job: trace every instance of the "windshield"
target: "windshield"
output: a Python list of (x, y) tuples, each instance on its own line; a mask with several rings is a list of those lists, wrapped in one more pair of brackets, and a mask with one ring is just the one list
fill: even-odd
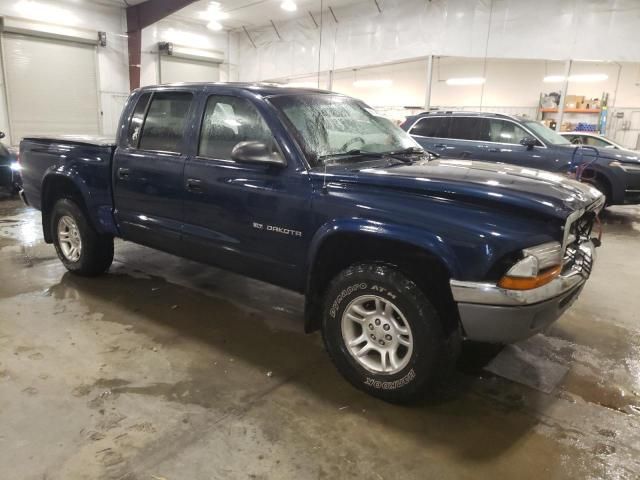
[(413, 148), (420, 149), (419, 145), (405, 132), (389, 120), (379, 116), (371, 109), (358, 100), (342, 96), (322, 94), (302, 94), (271, 97), (270, 102), (280, 110), (294, 131), (312, 166), (319, 166), (324, 160), (350, 157), (348, 153), (362, 152), (391, 153)]
[(571, 145), (571, 142), (566, 138), (562, 136), (540, 123), (532, 121), (528, 121), (523, 123), (528, 128), (537, 136), (543, 139), (545, 143), (556, 145)]

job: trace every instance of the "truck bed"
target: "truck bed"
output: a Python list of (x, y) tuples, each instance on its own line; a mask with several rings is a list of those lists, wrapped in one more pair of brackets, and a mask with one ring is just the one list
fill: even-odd
[(115, 139), (96, 136), (31, 136), (23, 139), (20, 145), (20, 162), (23, 167), (23, 191), (25, 200), (33, 207), (41, 210), (46, 203), (46, 195), (54, 188), (74, 188), (87, 199), (86, 207), (90, 212), (89, 218), (97, 219), (96, 228), (100, 231), (105, 228), (110, 229), (113, 224), (112, 214), (113, 210), (111, 169), (113, 153), (115, 149)]

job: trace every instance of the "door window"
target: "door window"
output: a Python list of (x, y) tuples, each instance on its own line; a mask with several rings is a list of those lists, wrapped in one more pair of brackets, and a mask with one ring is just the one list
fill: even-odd
[(151, 92), (145, 93), (140, 96), (133, 112), (129, 126), (127, 137), (127, 145), (136, 149), (138, 146), (141, 131), (148, 102), (151, 96)]
[(584, 136), (583, 139), (583, 144), (596, 147), (610, 147), (611, 145), (605, 141), (596, 137), (588, 136)]
[(272, 133), (263, 118), (254, 106), (245, 99), (235, 97), (214, 95), (208, 99), (202, 123), (198, 155), (216, 159), (231, 160), (231, 152), (238, 143), (246, 141), (257, 141), (262, 142), (275, 148), (275, 143)]
[(147, 150), (180, 153), (180, 147), (190, 106), (193, 98), (192, 94), (187, 92), (158, 92), (153, 95), (144, 124), (139, 145), (140, 149)]
[(488, 126), (485, 119), (477, 117), (453, 117), (451, 120), (451, 124), (449, 133), (449, 137), (453, 139), (480, 141), (478, 140), (487, 141), (488, 139)]
[(520, 141), (526, 138), (531, 138), (531, 135), (519, 126), (513, 122), (499, 119), (489, 119), (489, 141), (501, 143), (514, 144), (520, 144)]
[(416, 135), (425, 137), (444, 138), (448, 138), (448, 131), (450, 118), (444, 117), (433, 117), (429, 118), (427, 117), (419, 120), (411, 129), (409, 133), (412, 135)]

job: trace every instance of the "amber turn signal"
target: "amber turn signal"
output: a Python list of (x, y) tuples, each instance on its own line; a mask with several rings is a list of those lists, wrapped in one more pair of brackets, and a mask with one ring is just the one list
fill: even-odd
[(557, 266), (545, 270), (535, 277), (515, 277), (506, 275), (499, 281), (498, 286), (505, 289), (516, 290), (528, 290), (540, 287), (550, 282), (560, 274), (561, 270), (561, 266)]

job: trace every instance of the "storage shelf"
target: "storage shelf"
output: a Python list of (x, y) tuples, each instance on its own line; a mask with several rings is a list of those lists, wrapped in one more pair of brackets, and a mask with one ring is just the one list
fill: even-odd
[[(602, 111), (599, 109), (585, 109), (569, 108), (565, 108), (564, 113), (575, 113), (594, 114), (598, 114)], [(558, 113), (558, 109), (556, 108), (542, 108), (541, 111), (543, 113)]]

